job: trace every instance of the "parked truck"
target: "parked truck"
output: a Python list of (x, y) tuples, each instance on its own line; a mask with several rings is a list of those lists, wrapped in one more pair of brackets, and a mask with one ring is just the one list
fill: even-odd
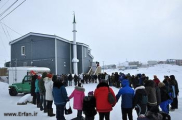
[(30, 93), (31, 88), (32, 72), (33, 72), (37, 74), (42, 74), (44, 72), (50, 72), (50, 69), (45, 67), (11, 67), (9, 68), (8, 69), (9, 88), (9, 93), (11, 96), (15, 96), (19, 93)]

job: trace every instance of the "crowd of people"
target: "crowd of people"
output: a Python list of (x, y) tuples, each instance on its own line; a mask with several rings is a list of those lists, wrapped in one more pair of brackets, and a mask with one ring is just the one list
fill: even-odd
[[(133, 75), (115, 72), (110, 75), (106, 73), (104, 73), (97, 75), (90, 75), (86, 74), (74, 75), (70, 74), (66, 75), (53, 75), (49, 73), (44, 72), (41, 76), (35, 75), (32, 76), (31, 89), (31, 94), (33, 97), (33, 104), (37, 105), (38, 108), (46, 113), (51, 117), (55, 115), (52, 108), (53, 100), (56, 107), (56, 116), (57, 120), (65, 120), (64, 111), (66, 104), (70, 99), (74, 98), (73, 103), (73, 108), (77, 110), (76, 120), (83, 120), (82, 114), (85, 113), (85, 120), (94, 120), (94, 117), (98, 112), (99, 116), (99, 120), (110, 120), (110, 113), (115, 105), (119, 100), (121, 97), (121, 112), (123, 120), (133, 120), (133, 110), (135, 110), (138, 116), (138, 120), (142, 119), (151, 120), (163, 120), (163, 117), (170, 117), (169, 111), (173, 111), (178, 108), (178, 93), (179, 95), (178, 83), (174, 75), (164, 76), (164, 80), (159, 80), (155, 74), (153, 79), (149, 79), (145, 74), (141, 74)], [(95, 90), (91, 91), (85, 96), (85, 89), (82, 84), (88, 84), (90, 83), (98, 83)], [(72, 86), (73, 80), (75, 88), (72, 93), (68, 96), (65, 86)], [(110, 92), (116, 101), (112, 104), (108, 102), (108, 93)], [(116, 95), (110, 86), (113, 86), (119, 89)]]

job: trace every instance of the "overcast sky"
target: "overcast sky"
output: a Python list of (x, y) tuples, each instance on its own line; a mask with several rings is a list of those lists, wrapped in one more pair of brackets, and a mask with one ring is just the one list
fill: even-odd
[[(55, 35), (59, 36), (72, 41), (73, 39), (72, 26), (73, 18), (73, 12), (75, 10), (77, 26), (77, 42), (81, 42), (87, 44), (91, 49), (91, 53), (94, 57), (94, 61), (98, 61), (102, 64), (109, 64), (113, 63), (118, 64), (127, 61), (138, 61), (145, 62), (148, 60), (156, 60), (177, 59), (182, 59), (182, 0), (26, 0), (23, 4), (1, 21), (20, 34), (16, 33), (2, 24), (0, 26), (0, 66), (2, 67), (4, 62), (10, 60), (10, 49), (9, 42), (30, 32), (34, 32)], [(1, 19), (20, 3), (25, 0), (20, 0), (5, 14), (1, 16), (4, 10), (17, 0), (0, 0), (0, 19)]]

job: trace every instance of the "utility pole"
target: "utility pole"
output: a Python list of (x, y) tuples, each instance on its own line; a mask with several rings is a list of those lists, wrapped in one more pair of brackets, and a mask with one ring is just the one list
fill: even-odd
[(103, 62), (103, 74), (104, 72), (104, 60)]
[(17, 81), (17, 68), (16, 70), (17, 64), (17, 57), (15, 60), (15, 81)]

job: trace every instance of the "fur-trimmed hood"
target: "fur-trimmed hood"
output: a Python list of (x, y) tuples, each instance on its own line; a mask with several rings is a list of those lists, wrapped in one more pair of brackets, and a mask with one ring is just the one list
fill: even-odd
[(145, 87), (144, 86), (141, 86), (137, 87), (134, 89), (135, 91), (139, 89), (145, 89)]
[(146, 88), (143, 86), (139, 86), (134, 89), (135, 94), (137, 90), (141, 90)]
[(85, 90), (85, 88), (76, 86), (75, 89), (75, 90), (82, 91), (84, 92)]

